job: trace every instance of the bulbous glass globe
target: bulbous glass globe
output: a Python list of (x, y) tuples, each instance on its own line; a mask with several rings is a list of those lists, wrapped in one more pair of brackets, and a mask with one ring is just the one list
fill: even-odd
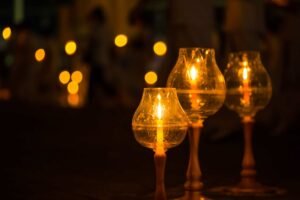
[(136, 140), (142, 145), (155, 151), (159, 148), (164, 151), (168, 149), (176, 146), (181, 143), (184, 139), (188, 128), (188, 119), (178, 100), (175, 88), (145, 88), (143, 94), (142, 99), (133, 117), (132, 122), (132, 126)]
[(190, 123), (195, 124), (202, 123), (203, 120), (217, 112), (220, 108), (223, 105), (226, 93), (226, 88), (224, 78), (217, 65), (215, 59), (215, 53), (213, 49), (195, 48), (180, 48), (179, 52), (179, 56), (176, 64), (168, 77), (167, 86), (176, 88), (179, 100), (189, 119)]
[(248, 52), (239, 52), (230, 54), (228, 64), (224, 74), (227, 87), (227, 96), (225, 102), (226, 106), (230, 109), (238, 113), (242, 117), (253, 117), (259, 110), (264, 108), (267, 105), (271, 98), (272, 92), (272, 87), (270, 78), (268, 74), (261, 61), (259, 52), (250, 51)]

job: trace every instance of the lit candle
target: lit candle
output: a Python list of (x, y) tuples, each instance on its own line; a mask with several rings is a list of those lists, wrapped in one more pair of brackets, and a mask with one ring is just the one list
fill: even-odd
[(162, 118), (163, 114), (163, 106), (161, 104), (161, 96), (159, 95), (156, 97), (158, 98), (157, 113), (157, 127), (156, 148), (156, 153), (160, 154), (164, 154), (165, 150), (164, 149), (164, 139), (163, 126), (163, 122)]
[[(191, 87), (192, 90), (195, 90), (197, 89), (197, 84), (198, 72), (195, 66), (193, 65), (192, 65), (189, 71), (189, 75), (190, 79)], [(194, 109), (198, 109), (198, 105), (199, 101), (197, 98), (197, 95), (193, 94), (193, 91), (192, 91), (191, 95), (190, 93), (192, 108)], [(198, 60), (197, 61), (198, 63)]]
[(190, 69), (189, 75), (190, 74), (192, 89), (193, 87), (193, 90), (196, 85), (197, 76), (198, 76), (196, 67), (193, 65), (192, 65)]
[(250, 104), (250, 96), (251, 94), (249, 88), (249, 72), (250, 70), (248, 66), (248, 62), (246, 61), (244, 61), (243, 64), (242, 72), (243, 86), (243, 97), (242, 102), (243, 102), (245, 106), (249, 106)]

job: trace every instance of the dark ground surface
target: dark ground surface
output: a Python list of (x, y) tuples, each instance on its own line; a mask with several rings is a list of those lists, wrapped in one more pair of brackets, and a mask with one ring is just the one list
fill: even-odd
[[(0, 199), (8, 200), (127, 200), (146, 199), (152, 192), (154, 188), (154, 176), (153, 153), (136, 142), (131, 131), (131, 121), (133, 110), (123, 108), (113, 109), (93, 108), (75, 109), (59, 108), (43, 106), (32, 106), (1, 102), (0, 106), (1, 148), (2, 155), (1, 164), (1, 179), (3, 192)], [(300, 132), (295, 123), (284, 135), (272, 136), (267, 128), (256, 126), (254, 139), (258, 173), (260, 181), (266, 184), (279, 186), (288, 189), (288, 194), (282, 197), (262, 198), (257, 199), (288, 200), (295, 200), (300, 199)], [(203, 177), (206, 188), (217, 186), (235, 184), (239, 179), (240, 164), (242, 153), (242, 136), (241, 130), (224, 139), (213, 141), (204, 135), (200, 143), (200, 157), (202, 165)], [(188, 151), (188, 144), (186, 140), (182, 145), (167, 152), (166, 184), (170, 195), (184, 182)], [(215, 199), (233, 199), (220, 197)], [(246, 199), (256, 199), (252, 197)]]

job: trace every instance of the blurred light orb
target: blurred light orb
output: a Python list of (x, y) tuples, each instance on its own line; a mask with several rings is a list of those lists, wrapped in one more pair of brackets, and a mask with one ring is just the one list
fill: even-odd
[(74, 71), (71, 76), (71, 80), (79, 84), (82, 80), (83, 78), (83, 76), (81, 72), (77, 70), (78, 71)]
[(11, 34), (12, 32), (10, 27), (5, 27), (2, 32), (2, 36), (4, 40), (8, 40), (11, 36)]
[(68, 84), (67, 89), (70, 95), (71, 94), (76, 94), (78, 92), (79, 88), (78, 83), (77, 83), (73, 81), (72, 81)]
[(77, 48), (77, 45), (75, 41), (71, 40), (69, 41), (65, 44), (65, 51), (67, 55), (72, 55), (76, 52)]
[(70, 73), (69, 72), (65, 70), (66, 71), (62, 71), (59, 75), (59, 81), (63, 84), (67, 84), (70, 80)]
[(69, 104), (70, 105), (75, 107), (79, 105), (79, 95), (77, 94), (69, 94), (67, 98), (67, 100)]
[(114, 41), (116, 46), (118, 47), (122, 47), (126, 46), (126, 45), (128, 41), (128, 40), (127, 36), (123, 34), (120, 34), (116, 36)]
[(161, 41), (158, 41), (154, 44), (153, 49), (154, 53), (159, 56), (164, 56), (166, 54), (167, 50), (167, 46), (165, 42)]
[(46, 54), (44, 49), (42, 48), (40, 48), (36, 50), (35, 53), (35, 57), (36, 61), (41, 62), (45, 59)]
[(147, 84), (152, 85), (156, 83), (158, 79), (157, 75), (154, 71), (150, 71), (146, 73), (144, 77)]

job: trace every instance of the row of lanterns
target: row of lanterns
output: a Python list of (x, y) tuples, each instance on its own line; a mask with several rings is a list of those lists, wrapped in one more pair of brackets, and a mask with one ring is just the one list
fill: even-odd
[(188, 168), (186, 174), (186, 181), (184, 185), (185, 193), (183, 199), (207, 199), (203, 194), (203, 189), (202, 175), (198, 158), (198, 152), (199, 140), (203, 127), (203, 122), (209, 117), (213, 115), (220, 109), (224, 102), (229, 109), (238, 113), (244, 126), (244, 154), (242, 163), (241, 180), (239, 184), (232, 186), (217, 187), (210, 190), (209, 193), (216, 195), (216, 194), (237, 196), (245, 195), (252, 196), (260, 196), (276, 194), (282, 194), (283, 190), (273, 187), (266, 186), (259, 183), (256, 179), (255, 161), (252, 146), (252, 127), (254, 123), (254, 118), (257, 112), (265, 107), (271, 99), (272, 91), (272, 87), (270, 78), (261, 61), (260, 54), (253, 51), (232, 53), (229, 56), (228, 64), (223, 76), (218, 67), (215, 58), (215, 53), (213, 49), (193, 48), (181, 48), (179, 51), (179, 56), (175, 66), (169, 75), (166, 88), (145, 88), (140, 104), (136, 110), (132, 120), (132, 126), (135, 138), (141, 145), (151, 149), (155, 152), (154, 156), (156, 171), (156, 185), (155, 200), (167, 200), (164, 185), (164, 174), (166, 159), (166, 151), (180, 144), (185, 137), (188, 128), (190, 128), (189, 136), (190, 150)]

